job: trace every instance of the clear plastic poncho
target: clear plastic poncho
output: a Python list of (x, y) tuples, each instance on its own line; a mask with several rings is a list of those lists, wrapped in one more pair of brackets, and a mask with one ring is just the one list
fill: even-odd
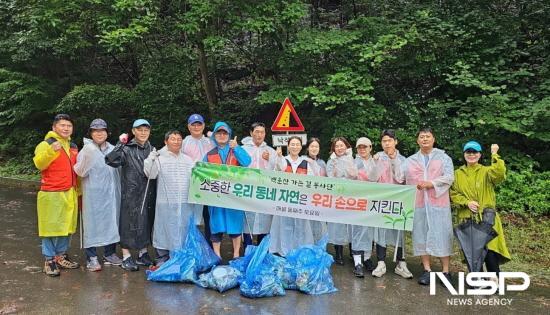
[(101, 148), (95, 143), (89, 139), (84, 139), (85, 145), (79, 153), (77, 158), (77, 162), (73, 168), (77, 175), (81, 177), (82, 193), (83, 243), (84, 248), (98, 247), (120, 242), (119, 229), (119, 223), (121, 192), (120, 183), (120, 170), (117, 168), (113, 168), (105, 164), (105, 155), (112, 151), (114, 146), (107, 142)]
[[(358, 175), (358, 170), (353, 159), (351, 149), (347, 149), (345, 154), (338, 156), (334, 153), (332, 153), (330, 158), (327, 163), (326, 171), (328, 177), (352, 179), (356, 179)], [(328, 242), (335, 245), (347, 245), (351, 240), (351, 227), (349, 224), (345, 224), (329, 222), (327, 225), (329, 238)]]
[[(187, 229), (189, 221), (193, 214), (192, 208), (188, 202), (188, 193), (191, 176), (191, 171), (194, 163), (190, 157), (183, 153), (175, 154), (164, 148), (157, 153), (153, 151), (144, 162), (144, 171), (147, 176), (152, 179), (157, 179), (157, 193), (153, 234), (153, 246), (158, 249), (173, 250), (180, 248), (187, 235)], [(154, 154), (160, 155), (153, 160)]]
[(423, 155), (420, 151), (409, 157), (402, 166), (402, 175), (407, 185), (415, 185), (422, 181), (431, 181), (435, 187), (430, 189), (417, 190), (412, 234), (413, 238), (413, 251), (415, 256), (424, 255), (431, 255), (437, 257), (444, 257), (452, 255), (452, 241), (453, 237), (452, 220), (449, 194), (449, 190), (454, 180), (454, 173), (453, 164), (451, 158), (442, 150), (434, 148), (429, 155)]
[[(252, 137), (246, 137), (241, 141), (242, 147), (250, 156), (252, 160), (251, 164), (247, 167), (274, 171), (277, 157), (276, 151), (264, 142), (259, 146), (254, 144)], [(246, 221), (244, 227), (244, 233), (259, 234), (265, 234), (269, 233), (273, 215), (251, 212), (245, 212), (245, 217)], [(262, 156), (264, 152), (268, 152), (269, 156), (268, 160), (263, 159)]]

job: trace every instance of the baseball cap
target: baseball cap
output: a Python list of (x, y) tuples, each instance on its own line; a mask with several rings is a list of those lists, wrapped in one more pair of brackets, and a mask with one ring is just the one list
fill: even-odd
[(227, 132), (228, 133), (230, 133), (230, 131), (227, 127), (222, 125), (223, 126), (219, 126), (216, 130), (215, 132), (217, 132), (221, 130), (223, 130)]
[(361, 145), (370, 146), (372, 146), (372, 144), (371, 140), (366, 137), (361, 137), (357, 140), (356, 144), (356, 148)]
[(97, 118), (98, 119), (94, 119), (91, 123), (89, 129), (107, 129), (107, 124), (103, 119)]
[(466, 143), (463, 148), (463, 152), (470, 150), (478, 152), (482, 152), (482, 150), (481, 146), (478, 142), (474, 141), (470, 141)]
[(198, 122), (204, 124), (204, 118), (199, 114), (193, 114), (189, 116), (188, 120), (188, 124), (192, 124)]
[(150, 123), (147, 120), (143, 119), (138, 119), (134, 121), (132, 128), (137, 128), (137, 127), (145, 125), (146, 126), (151, 127)]

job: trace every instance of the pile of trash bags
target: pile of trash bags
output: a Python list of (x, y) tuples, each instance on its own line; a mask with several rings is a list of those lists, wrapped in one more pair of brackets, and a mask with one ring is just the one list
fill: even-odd
[(147, 271), (147, 280), (152, 281), (175, 282), (190, 282), (204, 288), (208, 288), (223, 292), (236, 287), (240, 288), (241, 295), (250, 298), (281, 296), (285, 295), (285, 290), (298, 290), (304, 293), (314, 295), (337, 292), (330, 271), (333, 260), (332, 256), (326, 252), (327, 236), (323, 237), (317, 244), (302, 246), (289, 252), (286, 258), (269, 253), (270, 235), (266, 236), (258, 246), (248, 245), (244, 256), (230, 261), (229, 265), (219, 266), (220, 259), (213, 251), (191, 219), (186, 241), (182, 249), (170, 252), (170, 259), (154, 271)]
[(170, 259), (168, 260), (157, 269), (153, 271), (149, 270), (146, 271), (147, 276), (147, 280), (151, 281), (168, 282), (188, 282), (195, 283), (198, 279), (199, 274), (209, 270), (214, 266), (220, 263), (221, 259), (213, 251), (200, 232), (195, 224), (193, 219), (189, 220), (188, 233), (183, 246), (181, 249), (170, 252)]

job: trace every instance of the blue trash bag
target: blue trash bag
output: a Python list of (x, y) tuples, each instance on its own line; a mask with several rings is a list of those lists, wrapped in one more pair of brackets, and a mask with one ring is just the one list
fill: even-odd
[(328, 240), (328, 236), (326, 234), (316, 245), (308, 245), (302, 246), (289, 252), (286, 258), (286, 263), (284, 269), (283, 281), (286, 289), (295, 289), (308, 294), (315, 295), (328, 293), (332, 293), (338, 291), (335, 287), (333, 281), (330, 271), (330, 268), (333, 262), (333, 257), (325, 251)]
[(254, 252), (246, 270), (244, 281), (240, 284), (240, 292), (243, 296), (251, 298), (269, 297), (276, 296), (281, 296), (285, 295), (282, 280), (282, 271), (284, 263), (284, 259), (277, 257), (272, 254), (268, 253), (270, 238), (268, 234), (261, 242)]
[(151, 281), (166, 282), (193, 282), (197, 278), (195, 270), (194, 270), (197, 263), (194, 257), (189, 255), (183, 251), (174, 251), (170, 253), (170, 259), (163, 264), (156, 271), (146, 270), (147, 280)]
[(198, 274), (205, 271), (218, 264), (221, 260), (212, 250), (194, 223), (193, 217), (189, 220), (188, 233), (185, 242), (182, 248), (170, 252), (170, 258), (155, 271), (146, 270), (147, 280), (151, 281), (174, 282), (195, 282), (198, 278)]
[(239, 286), (239, 282), (238, 280), (241, 275), (240, 271), (230, 266), (214, 266), (210, 272), (201, 274), (198, 279), (195, 283), (199, 286), (205, 288), (215, 289), (221, 293), (228, 290)]
[(238, 270), (240, 273), (240, 275), (238, 279), (239, 284), (240, 284), (244, 281), (247, 268), (257, 248), (257, 246), (253, 245), (248, 245), (246, 248), (245, 253), (243, 257), (239, 257), (229, 261), (229, 265), (234, 268)]
[(195, 272), (199, 273), (207, 271), (212, 267), (219, 264), (221, 262), (221, 258), (215, 254), (213, 250), (197, 227), (194, 223), (193, 215), (189, 221), (189, 225), (187, 237), (184, 244), (183, 251), (187, 252), (187, 254), (195, 258), (196, 262), (195, 268)]

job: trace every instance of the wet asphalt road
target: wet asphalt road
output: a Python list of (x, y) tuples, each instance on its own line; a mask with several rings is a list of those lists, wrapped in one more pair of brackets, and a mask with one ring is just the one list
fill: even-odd
[[(515, 314), (519, 313), (550, 314), (550, 288), (532, 286), (525, 292), (512, 292), (502, 296), (471, 298), (471, 306), (448, 305), (451, 298), (469, 298), (464, 296), (452, 297), (439, 286), (436, 296), (430, 296), (428, 287), (419, 286), (415, 280), (407, 280), (393, 274), (394, 263), (388, 263), (388, 273), (380, 280), (370, 276), (360, 279), (354, 277), (351, 271), (352, 261), (347, 259), (345, 266), (332, 266), (333, 276), (338, 293), (318, 296), (309, 296), (289, 289), (284, 297), (249, 299), (241, 296), (236, 288), (223, 294), (188, 284), (155, 283), (146, 281), (143, 270), (131, 273), (114, 266), (105, 266), (101, 272), (87, 272), (84, 267), (76, 270), (62, 270), (62, 276), (55, 278), (46, 277), (41, 271), (43, 264), (36, 224), (36, 193), (34, 189), (9, 187), (0, 185), (0, 285), (0, 314), (23, 313), (46, 314), (265, 314), (390, 314), (399, 312), (412, 313), (460, 313), (464, 314), (478, 312), (493, 314)], [(73, 260), (84, 263), (84, 253), (79, 248), (79, 235), (73, 237), (69, 253)], [(418, 259), (408, 257), (409, 267), (416, 277), (421, 271)], [(503, 298), (512, 299), (511, 305), (475, 305), (476, 302), (495, 303)], [(229, 247), (224, 247), (225, 255), (230, 257)]]

